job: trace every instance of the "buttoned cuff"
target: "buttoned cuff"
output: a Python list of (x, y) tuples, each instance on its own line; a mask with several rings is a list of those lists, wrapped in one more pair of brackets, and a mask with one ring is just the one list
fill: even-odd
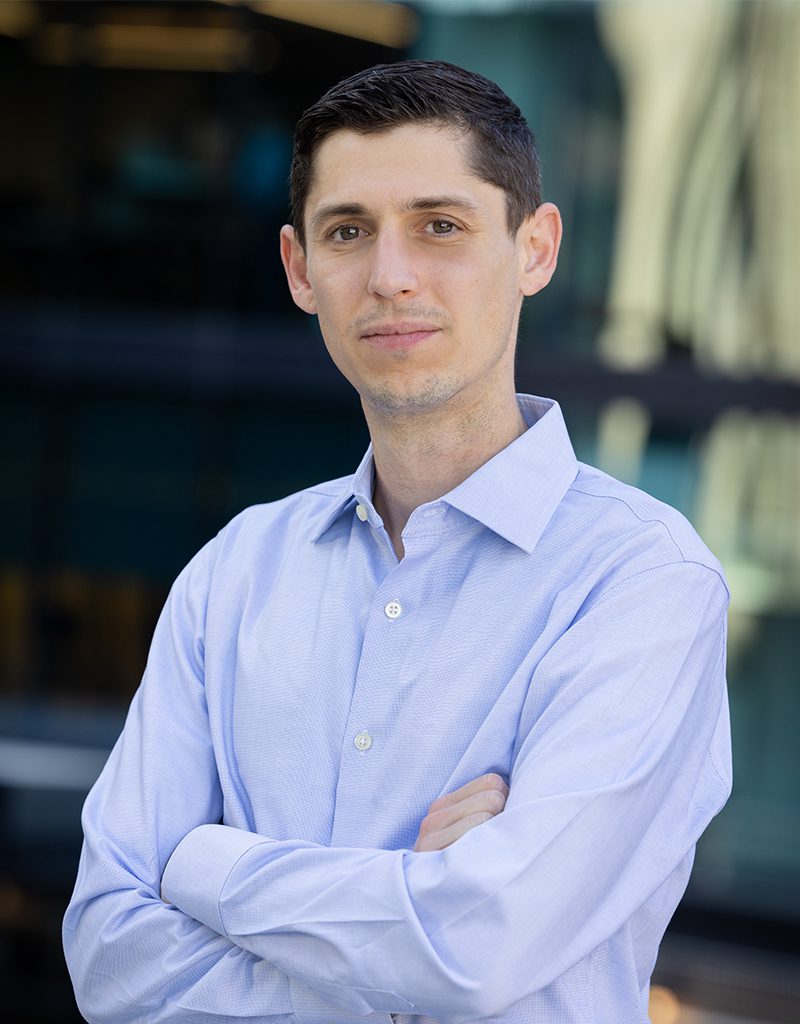
[(270, 844), (270, 839), (225, 825), (199, 825), (183, 839), (170, 857), (162, 876), (162, 892), (163, 898), (194, 919), (206, 925), (221, 935), (227, 935), (220, 911), (220, 903), (224, 886), (237, 862), (248, 852), (257, 846)]

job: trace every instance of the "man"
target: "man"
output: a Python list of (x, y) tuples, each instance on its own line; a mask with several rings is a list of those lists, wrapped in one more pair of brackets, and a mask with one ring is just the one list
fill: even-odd
[(442, 63), (406, 62), (370, 69), (331, 89), (299, 122), (292, 173), (293, 223), (282, 231), (281, 250), (294, 302), (318, 319), (330, 356), (360, 394), (373, 445), (355, 474), (242, 513), (199, 553), (176, 581), (155, 634), (147, 669), (124, 731), (84, 809), (85, 844), (76, 890), (65, 920), (65, 944), (80, 1006), (89, 1021), (337, 1023), (415, 1016), (455, 1023), (496, 1015), (505, 1022), (646, 1022), (648, 985), (661, 937), (687, 882), (696, 840), (728, 796), (730, 777), (724, 654), (726, 588), (718, 565), (678, 513), (576, 461), (556, 403), (514, 394), (513, 363), (520, 302), (547, 285), (556, 265), (561, 226), (557, 208), (541, 201), (533, 141), (520, 112), (496, 85)]

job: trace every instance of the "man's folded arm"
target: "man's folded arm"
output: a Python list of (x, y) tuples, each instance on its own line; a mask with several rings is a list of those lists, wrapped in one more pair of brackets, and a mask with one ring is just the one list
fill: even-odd
[(76, 887), (64, 921), (64, 947), (80, 1010), (91, 1024), (136, 1022), (184, 1024), (249, 1021), (279, 1024), (292, 1009), (289, 981), (283, 972), (160, 899), (160, 884), (165, 862), (181, 838), (201, 823), (221, 820), (222, 800), (210, 738), (204, 692), (202, 635), (212, 544), (199, 553), (177, 580), (156, 629), (145, 678), (131, 706), (125, 730), (84, 807), (83, 824), (85, 838)]
[(184, 838), (169, 861), (163, 880), (164, 895), (189, 915), (353, 1015), (382, 1011), (420, 1013), (454, 1023), (502, 1013), (518, 1000), (546, 986), (612, 936), (677, 871), (683, 885), (697, 838), (726, 800), (730, 787), (729, 734), (724, 676), (726, 587), (715, 571), (691, 562), (650, 569), (610, 589), (586, 609), (536, 667), (521, 724), (506, 810), (441, 851), (422, 853), (324, 847), (268, 838), (217, 825), (196, 828)]

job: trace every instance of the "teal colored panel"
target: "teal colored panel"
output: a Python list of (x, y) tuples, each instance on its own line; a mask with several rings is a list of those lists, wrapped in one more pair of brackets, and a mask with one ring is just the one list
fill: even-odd
[(694, 505), (694, 496), (697, 484), (697, 469), (693, 449), (686, 441), (678, 440), (651, 439), (647, 447), (642, 465), (638, 486), (646, 492), (676, 508), (688, 517)]
[(68, 518), (67, 561), (93, 571), (127, 572), (156, 577), (170, 576), (193, 552), (194, 540), (192, 528), (195, 508), (200, 439), (201, 415), (194, 407), (142, 401), (89, 402), (78, 415)]

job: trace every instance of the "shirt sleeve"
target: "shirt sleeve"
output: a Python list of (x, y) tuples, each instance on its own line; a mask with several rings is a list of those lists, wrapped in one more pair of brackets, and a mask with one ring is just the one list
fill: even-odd
[(130, 710), (125, 729), (86, 802), (83, 815), (84, 842), (75, 890), (65, 917), (63, 935), (66, 957), (81, 1012), (89, 1022), (197, 1023), (236, 1022), (282, 1024), (293, 1010), (288, 979), (281, 970), (160, 899), (160, 882), (166, 860), (181, 838), (201, 823), (218, 822), (222, 814), (222, 797), (212, 749), (204, 694), (203, 637), (206, 599), (213, 542), (201, 551), (177, 579), (156, 628), (145, 675)]
[(500, 1014), (517, 1001), (548, 985), (614, 934), (692, 854), (697, 839), (728, 797), (731, 781), (729, 734), (724, 671), (726, 588), (716, 572), (693, 562), (649, 569), (607, 590), (587, 605), (535, 669), (521, 723), (506, 810), (442, 851), (421, 853), (324, 847), (267, 838), (211, 824), (194, 830), (184, 838), (169, 861), (163, 880), (165, 894), (184, 912), (353, 1015), (382, 1011), (422, 1013), (452, 1024)]

